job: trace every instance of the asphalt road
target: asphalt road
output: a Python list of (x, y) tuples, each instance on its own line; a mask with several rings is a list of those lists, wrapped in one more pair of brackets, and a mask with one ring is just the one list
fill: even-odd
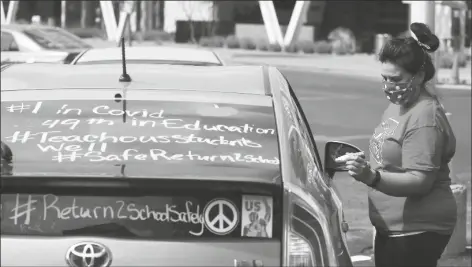
[[(331, 140), (345, 141), (355, 145), (368, 152), (368, 141), (375, 127), (379, 124), (382, 113), (389, 103), (381, 89), (381, 83), (369, 80), (345, 75), (297, 71), (286, 69), (281, 69), (291, 84), (300, 101), (309, 122), (319, 149), (322, 153), (326, 141)], [(440, 96), (448, 112), (452, 113), (452, 126), (457, 139), (456, 153), (453, 162), (453, 170), (459, 178), (470, 177), (471, 171), (471, 91), (459, 90), (440, 90)]]

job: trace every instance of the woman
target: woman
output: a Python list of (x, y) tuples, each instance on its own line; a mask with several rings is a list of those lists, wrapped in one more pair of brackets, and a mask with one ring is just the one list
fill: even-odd
[(377, 267), (390, 266), (437, 266), (437, 262), (449, 241), (456, 223), (456, 204), (451, 190), (448, 164), (455, 153), (456, 140), (442, 107), (432, 89), (425, 85), (434, 77), (435, 69), (431, 59), (427, 52), (434, 52), (439, 46), (439, 40), (424, 24), (414, 23), (409, 27), (417, 38), (396, 38), (387, 42), (380, 53), (379, 59), (382, 65), (383, 89), (391, 103), (383, 114), (382, 121), (375, 131), (370, 141), (370, 162), (367, 162), (363, 154), (352, 154), (336, 160), (340, 163), (345, 163), (351, 177), (373, 188), (369, 191), (369, 212), (371, 221), (377, 232), (375, 240), (375, 263)]

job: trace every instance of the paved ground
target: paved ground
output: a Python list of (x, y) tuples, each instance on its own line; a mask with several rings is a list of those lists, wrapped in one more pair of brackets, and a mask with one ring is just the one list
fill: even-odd
[[(215, 49), (221, 56), (231, 62), (243, 64), (264, 64), (301, 70), (309, 70), (313, 72), (334, 73), (352, 76), (368, 78), (374, 80), (380, 80), (380, 74), (379, 63), (375, 56), (366, 54), (346, 55), (341, 56), (316, 54), (310, 55), (285, 53), (255, 52), (246, 52), (239, 50), (234, 51), (226, 49)], [(453, 87), (471, 90), (471, 67), (469, 64), (467, 67), (459, 69), (459, 73), (460, 81), (464, 84)], [(451, 69), (439, 69), (437, 72), (437, 78), (440, 83), (450, 83)]]
[[(336, 74), (303, 72), (298, 70), (281, 69), (291, 83), (306, 113), (317, 142), (318, 150), (322, 151), (327, 140), (336, 140), (349, 142), (368, 152), (368, 139), (371, 135), (372, 131), (379, 122), (382, 112), (388, 103), (381, 90), (379, 83), (368, 79), (358, 78)], [(356, 182), (345, 174), (340, 174), (334, 177), (345, 206), (347, 219), (350, 225), (350, 229), (348, 237), (349, 245), (352, 255), (368, 254), (372, 238), (370, 224), (367, 211), (366, 187)], [(469, 190), (469, 204), (470, 202), (471, 152), (471, 91), (457, 90), (440, 91), (445, 105), (452, 114), (452, 125), (458, 140), (457, 147), (457, 152), (453, 162), (453, 169), (463, 184), (467, 183)], [(470, 205), (468, 211), (468, 229), (470, 230)], [(468, 239), (470, 244), (470, 231)]]

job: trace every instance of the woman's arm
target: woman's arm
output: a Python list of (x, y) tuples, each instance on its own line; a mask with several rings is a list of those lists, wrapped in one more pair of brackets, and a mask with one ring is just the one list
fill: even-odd
[[(398, 197), (402, 197), (421, 196), (429, 193), (436, 178), (436, 172), (411, 171), (404, 173), (398, 173), (380, 172), (381, 179), (380, 180), (375, 187), (375, 189), (385, 194), (392, 196)], [(372, 184), (375, 177), (375, 173), (373, 170), (369, 181), (364, 182), (368, 185)]]

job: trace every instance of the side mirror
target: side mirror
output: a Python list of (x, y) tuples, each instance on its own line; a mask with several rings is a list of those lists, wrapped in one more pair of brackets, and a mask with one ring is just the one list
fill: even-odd
[(335, 162), (335, 159), (348, 153), (357, 153), (363, 151), (355, 146), (351, 144), (337, 141), (328, 141), (325, 146), (325, 169), (328, 176), (332, 178), (336, 172), (343, 172), (347, 171), (344, 164), (340, 165)]

